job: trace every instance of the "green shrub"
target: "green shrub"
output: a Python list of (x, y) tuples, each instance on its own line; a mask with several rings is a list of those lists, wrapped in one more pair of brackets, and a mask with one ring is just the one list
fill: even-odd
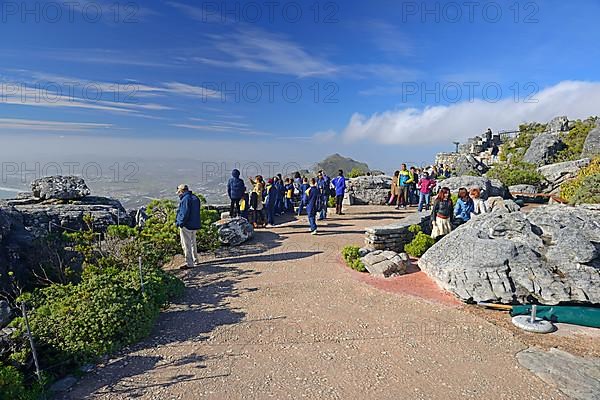
[(121, 239), (125, 239), (132, 238), (137, 236), (137, 230), (128, 226), (124, 225), (112, 225), (107, 228), (107, 236), (116, 238)]
[[(144, 290), (142, 293), (139, 272), (134, 268), (125, 269), (106, 259), (103, 267), (89, 266), (85, 269), (80, 284), (53, 285), (23, 296), (20, 300), (33, 307), (29, 314), (29, 320), (39, 351), (43, 365), (63, 364), (66, 369), (120, 349), (124, 346), (136, 342), (148, 335), (162, 307), (183, 292), (183, 283), (177, 278), (157, 268), (143, 268)], [(15, 325), (23, 330), (22, 321), (18, 319)]]
[(404, 246), (404, 251), (410, 255), (414, 257), (420, 257), (431, 247), (435, 244), (435, 240), (430, 237), (422, 232), (418, 232), (414, 239), (408, 244)]
[(510, 161), (511, 164), (516, 164), (521, 163), (524, 155), (527, 150), (536, 136), (547, 130), (547, 124), (532, 123), (527, 124), (523, 124), (519, 126), (519, 132), (516, 138), (502, 145), (500, 155), (500, 161)]
[(329, 197), (328, 202), (328, 207), (331, 208), (335, 208), (336, 206), (336, 201), (335, 197)]
[(537, 185), (542, 182), (543, 176), (537, 171), (537, 167), (533, 164), (521, 162), (509, 165), (496, 165), (486, 174), (488, 178), (497, 179), (499, 180), (507, 186), (522, 184)]
[(600, 179), (600, 157), (596, 157), (589, 166), (580, 170), (577, 177), (573, 180), (563, 183), (560, 188), (561, 197), (573, 204), (590, 203), (600, 203), (599, 198), (599, 187), (598, 182)]
[(597, 118), (592, 117), (583, 121), (579, 120), (575, 121), (575, 126), (567, 132), (561, 133), (561, 138), (566, 147), (554, 156), (552, 162), (557, 163), (557, 162), (572, 161), (580, 159), (586, 139), (590, 131), (595, 127)]
[(355, 246), (345, 246), (342, 250), (342, 255), (348, 266), (353, 269), (359, 272), (367, 272), (367, 271), (363, 263), (361, 262), (359, 254), (359, 247)]
[(366, 172), (359, 168), (356, 167), (352, 169), (348, 175), (349, 178), (354, 178), (367, 175), (366, 174)]
[(414, 224), (416, 225), (412, 225), (408, 228), (409, 232), (410, 232), (416, 235), (417, 234), (420, 232), (422, 232), (422, 229), (420, 225)]
[(5, 400), (34, 400), (39, 398), (41, 393), (41, 387), (37, 383), (30, 387), (25, 386), (25, 378), (23, 373), (13, 366), (0, 364), (0, 399)]

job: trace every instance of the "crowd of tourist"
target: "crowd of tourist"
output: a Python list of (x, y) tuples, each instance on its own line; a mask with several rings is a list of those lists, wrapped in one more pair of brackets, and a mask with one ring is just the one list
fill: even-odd
[(249, 179), (251, 188), (247, 189), (245, 182), (241, 179), (239, 170), (235, 169), (232, 173), (232, 177), (228, 181), (227, 190), (230, 201), (230, 217), (234, 218), (240, 216), (245, 218), (256, 227), (272, 227), (276, 225), (276, 218), (288, 214), (295, 214), (299, 216), (306, 212), (309, 222), (311, 234), (317, 235), (317, 221), (327, 219), (329, 199), (335, 197), (336, 214), (343, 215), (342, 204), (346, 188), (346, 179), (341, 169), (337, 176), (331, 180), (324, 171), (319, 171), (315, 177), (302, 177), (299, 172), (294, 173), (292, 177), (284, 177), (280, 174), (266, 180), (260, 175)]

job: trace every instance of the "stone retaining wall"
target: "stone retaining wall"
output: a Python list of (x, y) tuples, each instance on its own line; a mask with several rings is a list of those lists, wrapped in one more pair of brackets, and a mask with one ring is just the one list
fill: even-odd
[(400, 253), (404, 252), (404, 246), (412, 241), (414, 237), (413, 233), (409, 232), (410, 225), (420, 225), (425, 233), (431, 233), (430, 216), (422, 217), (416, 213), (402, 219), (398, 223), (384, 226), (371, 227), (366, 229), (365, 247), (370, 250), (390, 250)]

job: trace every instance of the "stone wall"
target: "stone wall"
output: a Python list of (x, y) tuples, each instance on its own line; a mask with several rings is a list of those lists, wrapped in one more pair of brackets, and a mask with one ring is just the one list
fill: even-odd
[(435, 161), (435, 165), (439, 165), (450, 166), (450, 168), (455, 168), (457, 162), (461, 155), (460, 153), (438, 153), (436, 156)]
[(404, 252), (404, 246), (412, 241), (414, 237), (413, 233), (409, 232), (410, 225), (420, 225), (424, 232), (429, 233), (431, 229), (429, 216), (422, 217), (415, 213), (399, 221), (398, 223), (384, 226), (371, 227), (366, 229), (365, 247), (370, 250), (390, 250), (399, 253)]

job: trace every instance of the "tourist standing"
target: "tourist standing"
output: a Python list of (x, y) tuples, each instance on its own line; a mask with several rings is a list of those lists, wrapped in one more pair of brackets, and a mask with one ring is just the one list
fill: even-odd
[(395, 209), (406, 208), (409, 200), (408, 195), (409, 197), (409, 188), (408, 181), (410, 177), (409, 172), (406, 167), (406, 164), (402, 164), (401, 169), (399, 173), (398, 184), (399, 189), (398, 204)]
[(256, 179), (248, 178), (253, 186), (252, 194), (251, 192), (250, 197), (250, 206), (254, 211), (253, 215), (250, 219), (254, 226), (255, 227), (264, 227), (265, 223), (264, 206), (264, 199), (263, 194), (265, 190), (265, 184), (264, 180), (262, 176), (259, 175), (254, 178)]
[(275, 211), (275, 215), (279, 215), (283, 214), (284, 208), (285, 189), (281, 174), (278, 174), (274, 179), (274, 186), (276, 190)]
[(302, 213), (307, 203), (307, 197), (306, 193), (310, 187), (309, 183), (308, 182), (308, 178), (304, 177), (302, 183), (300, 186), (300, 195), (301, 197), (297, 215), (300, 216)]
[(196, 237), (196, 232), (201, 228), (200, 199), (190, 191), (187, 185), (183, 184), (178, 186), (177, 191), (180, 201), (176, 216), (176, 225), (179, 229), (181, 245), (183, 250), (186, 261), (186, 265), (181, 267), (181, 269), (188, 269), (192, 268), (198, 263), (198, 259)]
[(465, 223), (469, 221), (474, 210), (474, 205), (473, 201), (469, 196), (469, 194), (466, 188), (460, 188), (458, 192), (458, 197), (457, 203), (454, 210), (454, 215), (455, 225), (460, 225)]
[(312, 235), (316, 235), (317, 233), (316, 215), (319, 210), (320, 202), (320, 192), (317, 186), (317, 182), (315, 178), (311, 178), (310, 182), (310, 186), (306, 193), (306, 201), (307, 203), (306, 208), (310, 227), (310, 231)]
[(495, 143), (494, 143), (491, 151), (492, 161), (493, 163), (497, 162), (499, 152), (499, 148), (497, 144)]
[(240, 201), (243, 197), (246, 190), (245, 184), (241, 178), (240, 180), (240, 172), (237, 168), (232, 171), (232, 177), (229, 179), (227, 187), (227, 192), (230, 199), (230, 217), (233, 218), (240, 216)]
[[(326, 174), (323, 170), (318, 172), (317, 178), (317, 185), (320, 192), (321, 198), (321, 204), (322, 204), (320, 213), (319, 220), (323, 220), (327, 218), (329, 200), (331, 193), (331, 180)], [(308, 180), (307, 183), (308, 186)]]
[(275, 227), (275, 221), (274, 216), (275, 218), (276, 207), (279, 195), (278, 191), (275, 185), (275, 180), (272, 178), (268, 180), (266, 189), (267, 193), (265, 204), (267, 213), (267, 227)]
[(396, 170), (394, 174), (391, 185), (391, 193), (390, 198), (388, 204), (391, 205), (396, 204), (398, 196), (400, 195), (400, 192), (398, 184), (399, 177), (400, 171)]
[(417, 169), (413, 166), (409, 170), (409, 178), (407, 182), (409, 190), (409, 206), (417, 203), (419, 197), (418, 195), (417, 184), (421, 172), (420, 169), (417, 173)]
[(473, 202), (473, 211), (471, 214), (471, 219), (476, 215), (484, 214), (488, 213), (488, 209), (486, 204), (484, 200), (480, 198), (481, 194), (481, 190), (478, 188), (472, 188), (470, 191), (470, 196)]
[(431, 193), (433, 189), (436, 185), (436, 181), (434, 179), (430, 178), (428, 173), (424, 172), (422, 178), (418, 181), (419, 195), (418, 211), (420, 214), (425, 204), (426, 210), (429, 210)]
[(336, 215), (344, 215), (342, 211), (343, 209), (343, 205), (342, 207), (345, 192), (346, 188), (346, 180), (343, 174), (343, 170), (340, 169), (338, 172), (338, 176), (332, 180), (331, 184), (335, 188), (336, 204)]
[(432, 227), (432, 232), (431, 237), (436, 240), (450, 233), (452, 229), (451, 221), (453, 213), (453, 206), (450, 194), (450, 189), (446, 187), (443, 187), (438, 194), (434, 202), (431, 215)]
[(294, 189), (293, 180), (290, 178), (286, 178), (285, 191), (284, 205), (284, 209), (286, 213), (293, 213), (294, 211), (293, 200)]

